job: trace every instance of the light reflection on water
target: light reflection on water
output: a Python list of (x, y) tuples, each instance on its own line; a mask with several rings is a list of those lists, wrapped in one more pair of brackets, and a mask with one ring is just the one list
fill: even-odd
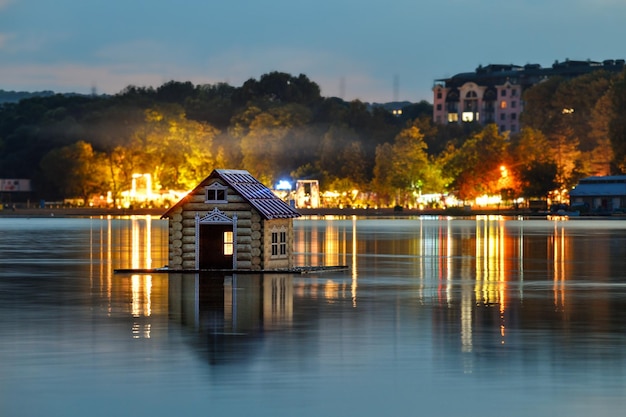
[(157, 415), (205, 414), (220, 415), (380, 416), (447, 415), (617, 415), (626, 404), (626, 283), (623, 274), (626, 264), (626, 222), (615, 220), (552, 221), (491, 216), (472, 219), (428, 217), (405, 219), (372, 219), (345, 217), (296, 220), (295, 225), (296, 265), (348, 265), (347, 271), (299, 275), (286, 274), (211, 276), (188, 274), (114, 274), (115, 269), (160, 267), (167, 263), (167, 224), (149, 217), (72, 219), (0, 219), (0, 416)]

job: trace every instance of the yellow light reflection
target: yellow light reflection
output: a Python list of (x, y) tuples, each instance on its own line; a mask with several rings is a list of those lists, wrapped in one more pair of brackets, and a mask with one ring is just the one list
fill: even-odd
[(506, 334), (505, 313), (507, 307), (506, 258), (506, 240), (504, 222), (504, 218), (497, 216), (488, 216), (477, 218), (476, 237), (476, 278), (475, 291), (476, 301), (488, 306), (498, 304), (500, 316), (500, 329), (501, 343), (504, 344), (504, 338)]
[[(106, 315), (111, 316), (119, 312), (114, 311), (116, 307), (123, 306), (123, 312), (133, 318), (132, 338), (151, 338), (152, 324), (147, 319), (153, 320), (154, 315), (162, 317), (167, 311), (168, 286), (166, 277), (135, 274), (128, 277), (113, 278), (114, 270), (118, 268), (125, 269), (129, 268), (138, 269), (151, 268), (155, 259), (166, 264), (168, 235), (167, 221), (155, 220), (149, 216), (140, 216), (118, 217), (110, 216), (93, 217), (90, 233), (90, 249), (89, 258), (92, 264), (90, 281), (92, 290), (102, 296), (105, 301)], [(101, 264), (96, 268), (96, 263)]]
[(152, 275), (131, 275), (131, 292), (132, 296), (131, 307), (131, 313), (134, 318), (145, 316), (148, 317), (152, 315), (151, 307)]
[(553, 252), (553, 276), (554, 283), (553, 287), (554, 297), (554, 304), (556, 308), (564, 309), (566, 298), (565, 291), (565, 281), (566, 273), (565, 269), (566, 249), (567, 242), (564, 229), (563, 228), (558, 221), (554, 221)]
[(339, 265), (339, 247), (338, 230), (331, 217), (328, 222), (325, 232), (324, 247), (324, 265)]
[(351, 288), (352, 306), (356, 308), (357, 302), (357, 279), (358, 275), (357, 270), (357, 237), (356, 216), (352, 216), (352, 277)]

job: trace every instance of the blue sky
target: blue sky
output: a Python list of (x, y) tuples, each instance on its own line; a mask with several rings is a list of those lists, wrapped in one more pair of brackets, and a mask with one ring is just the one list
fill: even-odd
[(355, 0), (224, 0), (0, 0), (0, 89), (33, 91), (46, 89), (61, 92), (89, 93), (94, 86), (99, 93), (117, 93), (128, 85), (157, 86), (170, 80), (190, 81), (195, 84), (225, 82), (238, 87), (246, 80), (273, 71), (304, 74), (321, 86), (323, 96), (339, 96), (347, 100), (358, 99), (369, 102), (432, 100), (431, 88), (435, 79), (473, 70), (479, 65), (538, 63), (547, 68), (556, 60), (597, 60), (626, 58), (626, 0), (397, 0), (388, 2)]

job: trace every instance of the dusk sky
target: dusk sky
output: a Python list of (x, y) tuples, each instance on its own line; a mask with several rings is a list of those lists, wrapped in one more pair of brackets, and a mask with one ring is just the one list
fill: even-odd
[(355, 0), (230, 0), (221, 2), (206, 0), (0, 0), (0, 89), (23, 91), (53, 90), (59, 92), (90, 93), (94, 87), (98, 93), (116, 93), (129, 85), (157, 87), (167, 81), (190, 81), (196, 84), (225, 82), (234, 86), (272, 71), (286, 72), (296, 76), (302, 73), (321, 86), (322, 95), (373, 102), (432, 100), (433, 80), (473, 70), (479, 65), (537, 63), (547, 68), (557, 60), (601, 60), (626, 58), (626, 0), (397, 0), (388, 2)]

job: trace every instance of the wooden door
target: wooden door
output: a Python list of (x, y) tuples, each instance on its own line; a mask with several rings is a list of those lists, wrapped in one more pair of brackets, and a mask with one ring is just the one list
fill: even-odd
[(233, 269), (233, 226), (221, 224), (201, 224), (199, 230), (199, 269)]

